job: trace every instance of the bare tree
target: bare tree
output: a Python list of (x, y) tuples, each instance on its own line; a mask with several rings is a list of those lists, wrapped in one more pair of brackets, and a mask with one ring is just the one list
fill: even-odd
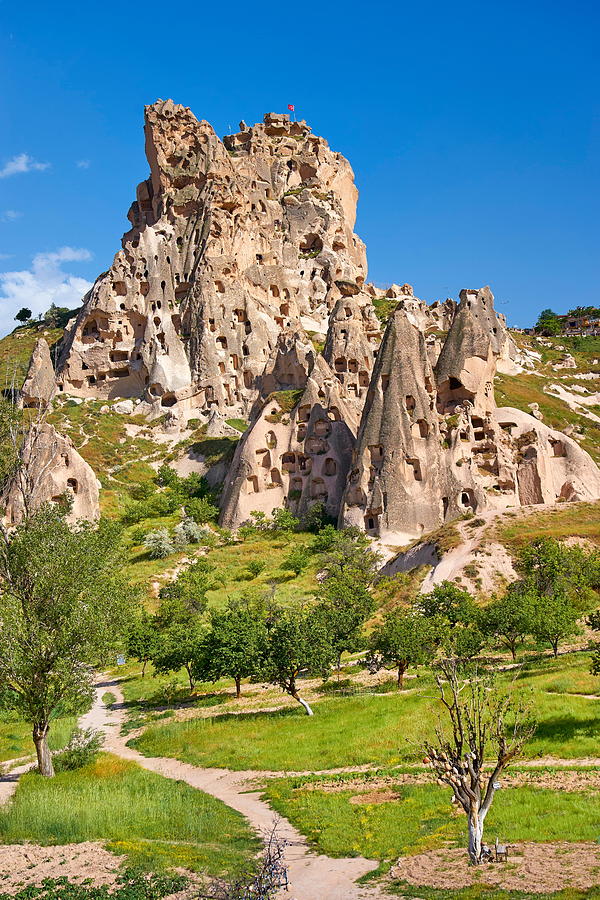
[(210, 893), (199, 895), (210, 900), (274, 900), (282, 888), (288, 889), (288, 876), (284, 858), (286, 842), (278, 836), (278, 821), (275, 821), (270, 831), (264, 838), (265, 845), (255, 873), (246, 877), (243, 877), (232, 884), (221, 882), (214, 884)]
[(535, 730), (535, 725), (531, 717), (529, 703), (514, 699), (511, 692), (498, 692), (494, 675), (472, 668), (468, 669), (456, 659), (444, 659), (437, 664), (435, 676), (446, 723), (440, 718), (436, 731), (436, 742), (426, 742), (427, 758), (423, 761), (432, 768), (439, 784), (451, 786), (453, 793), (452, 802), (460, 805), (468, 818), (468, 850), (470, 862), (477, 866), (482, 860), (482, 839), (485, 818), (492, 804), (500, 775), (518, 755)]

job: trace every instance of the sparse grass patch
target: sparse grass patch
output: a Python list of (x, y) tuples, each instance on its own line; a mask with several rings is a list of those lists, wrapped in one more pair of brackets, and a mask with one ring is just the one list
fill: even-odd
[(547, 537), (562, 539), (573, 536), (583, 537), (600, 546), (600, 501), (591, 503), (563, 504), (524, 516), (515, 516), (506, 522), (506, 517), (492, 529), (492, 536), (514, 553), (534, 540)]

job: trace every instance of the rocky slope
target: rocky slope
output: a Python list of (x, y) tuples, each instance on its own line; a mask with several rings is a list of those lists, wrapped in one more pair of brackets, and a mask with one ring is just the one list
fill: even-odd
[(146, 149), (151, 176), (140, 184), (129, 214), (131, 225), (109, 271), (99, 277), (66, 330), (55, 376), (46, 344), (38, 343), (22, 393), (23, 406), (40, 408), (72, 397), (129, 401), (117, 411), (156, 421), (162, 416), (168, 434), (184, 434), (191, 419), (212, 436), (228, 434), (225, 419), (250, 421), (224, 476), (221, 522), (235, 528), (254, 510), (268, 512), (285, 505), (301, 516), (317, 501), (342, 524), (354, 524), (397, 546), (470, 512), (600, 498), (600, 471), (573, 438), (541, 422), (540, 412), (496, 406), (494, 384), (498, 372), (514, 377), (528, 364), (494, 310), (491, 289), (462, 290), (458, 304), (451, 300), (426, 306), (406, 284), (379, 291), (367, 283), (365, 247), (354, 232), (357, 193), (349, 163), (306, 125), (283, 115), (267, 114), (262, 122), (219, 140), (210, 125), (169, 100), (146, 107)]

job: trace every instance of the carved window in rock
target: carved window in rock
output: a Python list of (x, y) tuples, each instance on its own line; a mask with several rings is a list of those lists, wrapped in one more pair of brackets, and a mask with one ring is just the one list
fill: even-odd
[(236, 370), (240, 367), (240, 363), (238, 355), (234, 353), (230, 355), (229, 359), (230, 365), (234, 370)]
[(412, 470), (413, 477), (415, 481), (423, 481), (423, 476), (421, 463), (418, 458), (407, 458), (406, 462), (409, 467), (409, 471), (411, 468)]
[(302, 492), (303, 483), (301, 476), (293, 476), (290, 481), (290, 491)]
[(247, 345), (245, 343), (242, 347), (242, 352), (245, 357), (250, 355), (250, 351)]
[(292, 452), (287, 452), (282, 455), (281, 459), (282, 469), (288, 472), (296, 472), (296, 454)]
[(558, 458), (563, 458), (567, 456), (565, 444), (562, 440), (554, 439), (549, 439), (549, 442), (553, 457)]
[(459, 505), (464, 508), (472, 510), (473, 512), (477, 510), (477, 505), (474, 493), (471, 489), (462, 490), (459, 496)]
[(337, 461), (333, 458), (329, 457), (325, 459), (324, 467), (323, 471), (325, 476), (332, 476), (336, 475), (337, 471)]
[(448, 512), (449, 504), (449, 498), (447, 497), (442, 497), (441, 501), (442, 511), (442, 517), (445, 521), (445, 518)]
[(113, 284), (113, 288), (117, 296), (125, 296), (127, 293), (127, 289), (125, 281), (115, 281)]
[(472, 426), (474, 430), (474, 441), (481, 441), (485, 439), (485, 435), (484, 420), (479, 417), (472, 417), (471, 422)]
[(299, 442), (303, 442), (306, 436), (307, 431), (306, 426), (305, 424), (301, 424), (298, 426), (297, 433), (297, 439)]
[(216, 340), (217, 347), (222, 350), (226, 350), (228, 345), (226, 337), (222, 336), (218, 336)]
[(209, 318), (208, 323), (209, 321), (209, 330), (213, 333), (216, 329), (215, 319), (213, 318)]
[(369, 376), (367, 371), (361, 370), (359, 373), (359, 387), (369, 387)]
[(111, 362), (123, 362), (128, 360), (129, 356), (128, 351), (118, 350), (112, 350), (109, 355)]
[(347, 390), (348, 394), (356, 398), (357, 397), (359, 396), (359, 391), (358, 387), (356, 383), (351, 383), (347, 385)]
[(218, 366), (220, 374), (225, 374), (226, 370), (225, 364), (223, 362), (219, 362)]
[(390, 380), (390, 375), (384, 372), (381, 376), (381, 382), (382, 390), (385, 394), (389, 386)]
[(299, 422), (308, 422), (310, 415), (311, 410), (311, 406), (307, 404), (299, 407), (298, 409), (297, 420)]
[(259, 493), (259, 483), (257, 475), (251, 475), (246, 477), (246, 493)]
[(303, 473), (307, 474), (311, 471), (312, 467), (312, 457), (305, 455), (301, 455), (299, 454), (297, 458), (298, 460), (298, 470)]
[(77, 479), (73, 478), (69, 478), (67, 481), (67, 487), (73, 494), (77, 494), (79, 487)]
[(272, 468), (270, 474), (270, 485), (273, 487), (278, 487), (282, 486), (282, 481), (281, 474), (277, 468)]
[(289, 304), (285, 303), (281, 304), (279, 310), (282, 316), (289, 316)]
[(244, 309), (235, 309), (233, 313), (235, 321), (239, 323), (244, 323), (246, 320), (246, 313)]
[(248, 389), (252, 387), (253, 385), (254, 378), (253, 374), (249, 371), (244, 371), (243, 375), (244, 387)]
[(96, 319), (91, 319), (86, 322), (83, 329), (82, 336), (84, 337), (99, 338), (100, 336), (98, 325)]
[(346, 318), (352, 317), (352, 310), (350, 307), (346, 307), (345, 306), (344, 311)]
[(384, 457), (384, 453), (383, 446), (380, 444), (376, 445), (371, 445), (369, 448), (371, 458), (371, 462), (378, 470), (382, 466)]
[(376, 513), (372, 511), (367, 511), (364, 517), (364, 524), (365, 530), (369, 533), (376, 536), (379, 532), (380, 518), (380, 514)]
[(347, 372), (347, 362), (344, 357), (340, 357), (334, 360), (334, 366), (335, 372)]
[(278, 286), (273, 284), (269, 286), (269, 292), (272, 298), (277, 298), (280, 296), (280, 291)]
[(414, 438), (420, 439), (424, 439), (428, 437), (429, 431), (429, 426), (428, 422), (424, 419), (419, 419), (411, 425), (411, 433)]
[(406, 395), (405, 400), (405, 407), (408, 412), (413, 412), (416, 406), (416, 402), (413, 395)]
[(358, 373), (359, 368), (359, 364), (357, 360), (355, 359), (350, 359), (348, 362), (348, 370), (349, 372), (354, 374)]
[(177, 399), (174, 395), (170, 394), (171, 395), (166, 395), (161, 398), (161, 406), (164, 407), (169, 408), (177, 404)]
[(309, 233), (301, 240), (299, 249), (301, 254), (318, 254), (323, 248), (323, 241), (316, 233)]
[(331, 429), (331, 425), (329, 421), (321, 418), (316, 421), (314, 427), (314, 431), (315, 435), (325, 437), (329, 436)]
[(323, 438), (313, 435), (306, 440), (305, 447), (307, 453), (318, 455), (325, 453), (328, 447), (327, 442)]
[(252, 327), (250, 321), (246, 321), (245, 324), (245, 334), (248, 335), (252, 332)]
[(338, 408), (334, 406), (329, 408), (328, 412), (328, 416), (330, 420), (335, 421), (341, 421), (341, 416), (340, 412)]

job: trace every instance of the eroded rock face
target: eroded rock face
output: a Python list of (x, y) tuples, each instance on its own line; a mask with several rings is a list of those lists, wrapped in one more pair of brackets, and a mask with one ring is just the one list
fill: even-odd
[(84, 300), (82, 312), (69, 327), (59, 365), (59, 387), (72, 394), (105, 398), (141, 397), (155, 410), (176, 406), (246, 415), (257, 397), (260, 377), (283, 329), (293, 326), (325, 334), (329, 314), (340, 297), (360, 290), (367, 272), (364, 245), (353, 233), (357, 194), (349, 163), (303, 122), (291, 122), (286, 115), (266, 114), (263, 124), (246, 127), (221, 141), (207, 122), (197, 120), (188, 108), (160, 101), (146, 108), (146, 151), (152, 175), (139, 185), (129, 216), (132, 225), (109, 271), (100, 277)]
[(499, 359), (508, 359), (513, 348), (502, 318), (494, 314), (492, 293), (486, 288), (476, 291), (464, 291), (436, 366), (432, 368), (424, 333), (401, 302), (388, 324), (371, 381), (339, 521), (361, 527), (373, 535), (406, 543), (469, 511), (580, 499), (600, 498), (600, 472), (588, 454), (569, 438), (542, 425), (536, 418), (520, 411), (495, 406), (493, 381)]
[(46, 408), (56, 393), (56, 380), (49, 345), (42, 336), (37, 342), (30, 361), (27, 375), (19, 396), (19, 406), (27, 408)]
[(26, 438), (21, 454), (21, 465), (4, 498), (5, 508), (5, 521), (10, 525), (19, 524), (27, 513), (31, 513), (47, 502), (59, 502), (66, 495), (72, 498), (73, 503), (69, 521), (75, 521), (79, 519), (95, 520), (99, 518), (99, 485), (94, 472), (76, 450), (70, 439), (60, 434), (49, 423), (40, 423), (32, 426)]

